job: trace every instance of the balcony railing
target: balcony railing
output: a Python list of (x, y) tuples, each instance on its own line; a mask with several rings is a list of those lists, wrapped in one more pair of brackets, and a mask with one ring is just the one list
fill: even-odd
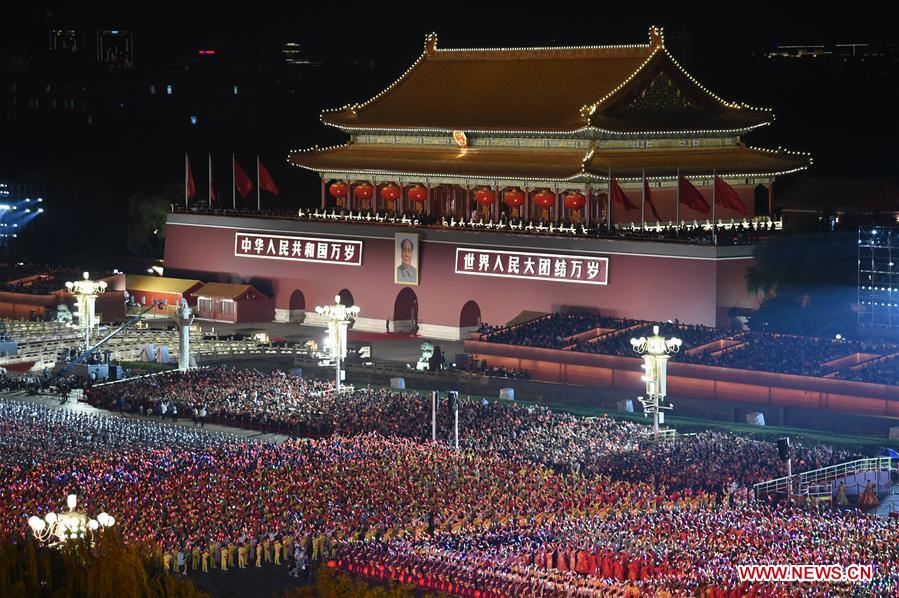
[(196, 208), (187, 209), (173, 205), (172, 213), (203, 214), (223, 216), (268, 218), (275, 219), (426, 228), (432, 229), (482, 231), (557, 237), (597, 238), (688, 244), (717, 245), (750, 245), (782, 230), (782, 220), (774, 221), (767, 217), (738, 220), (717, 220), (713, 227), (712, 221), (655, 222), (643, 225), (631, 222), (612, 225), (611, 229), (604, 224), (586, 226), (582, 223), (567, 221), (526, 221), (517, 218), (485, 219), (457, 218), (453, 215), (440, 217), (426, 214), (359, 211), (331, 209), (298, 210), (294, 212), (215, 210)]

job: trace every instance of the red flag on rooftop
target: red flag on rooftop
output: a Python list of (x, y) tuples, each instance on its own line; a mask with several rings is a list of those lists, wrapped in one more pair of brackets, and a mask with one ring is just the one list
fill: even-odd
[(196, 187), (195, 182), (189, 160), (187, 154), (185, 154), (186, 174), (185, 185), (185, 194), (186, 198), (193, 198), (196, 194)]
[(208, 156), (208, 166), (209, 188), (209, 195), (208, 200), (210, 205), (214, 204), (217, 198), (215, 190), (213, 176), (212, 167), (211, 152)]
[(632, 203), (623, 191), (618, 183), (616, 177), (611, 179), (611, 200), (621, 205), (624, 205), (627, 210), (638, 209), (638, 206)]
[(695, 210), (706, 214), (711, 212), (710, 205), (697, 188), (684, 177), (680, 175), (678, 183), (679, 187), (680, 202)]
[(735, 189), (716, 175), (714, 185), (715, 183), (716, 201), (717, 205), (735, 210), (745, 217), (748, 213), (748, 209), (739, 196)]
[(643, 179), (643, 190), (646, 203), (650, 208), (654, 217), (657, 221), (661, 221), (661, 219), (652, 200), (652, 197), (650, 187), (648, 181), (645, 176), (645, 172), (644, 170)]
[(254, 184), (247, 174), (238, 163), (234, 159), (235, 181), (236, 189), (245, 200), (254, 189)]
[(279, 196), (279, 190), (265, 166), (257, 158), (258, 168), (258, 180), (259, 188), (275, 196)]

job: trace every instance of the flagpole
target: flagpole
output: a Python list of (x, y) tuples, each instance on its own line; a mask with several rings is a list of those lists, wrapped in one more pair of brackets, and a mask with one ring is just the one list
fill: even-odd
[(235, 167), (235, 155), (236, 154), (232, 153), (232, 192), (233, 210), (236, 211), (236, 190)]
[(608, 182), (607, 205), (607, 225), (609, 234), (611, 234), (612, 228), (612, 208), (611, 201), (612, 191), (611, 184), (612, 180), (611, 175), (611, 170), (609, 166), (608, 173)]
[(713, 239), (715, 240), (715, 244), (717, 244), (716, 221), (716, 178), (717, 180), (716, 170), (713, 169), (712, 201), (711, 216), (712, 214), (712, 227)]
[(642, 181), (641, 212), (641, 230), (645, 230), (645, 210), (646, 188), (646, 182), (645, 169), (643, 169), (642, 174)]
[(679, 215), (680, 193), (680, 180), (679, 167), (676, 172), (677, 172), (676, 189), (676, 219), (675, 223), (676, 229), (679, 233)]
[(208, 178), (209, 182), (208, 193), (208, 201), (210, 208), (213, 202), (212, 195), (212, 188), (213, 182), (212, 175), (212, 171), (211, 152), (208, 155)]
[(257, 153), (256, 159), (257, 189), (257, 212), (261, 212), (261, 199), (260, 170), (259, 165), (260, 161)]
[(188, 154), (189, 153), (185, 152), (185, 209), (188, 209), (188, 199), (189, 169), (189, 161)]
[(712, 200), (712, 223), (714, 227), (716, 220), (716, 181), (717, 177), (715, 169), (713, 170)]

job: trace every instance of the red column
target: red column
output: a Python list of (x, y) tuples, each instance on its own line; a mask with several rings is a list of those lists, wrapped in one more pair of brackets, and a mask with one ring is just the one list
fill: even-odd
[(586, 202), (584, 216), (584, 223), (585, 227), (589, 227), (591, 220), (592, 191), (591, 188), (585, 189)]
[(774, 181), (772, 180), (769, 185), (768, 192), (769, 197), (768, 200), (768, 214), (769, 218), (773, 219), (773, 210), (774, 194), (773, 187)]
[(554, 211), (553, 215), (557, 223), (561, 223), (561, 195), (559, 189), (554, 189), (553, 191), (555, 198)]
[(525, 201), (522, 207), (521, 214), (521, 218), (522, 222), (527, 222), (529, 218), (530, 214), (530, 189), (526, 186), (524, 186), (523, 189), (525, 196)]
[(324, 177), (321, 180), (321, 208), (323, 211), (326, 207), (326, 183)]

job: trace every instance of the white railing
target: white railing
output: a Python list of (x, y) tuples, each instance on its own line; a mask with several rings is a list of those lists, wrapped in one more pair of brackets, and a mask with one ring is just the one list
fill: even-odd
[(798, 495), (804, 488), (808, 493), (813, 487), (831, 484), (835, 480), (853, 475), (858, 473), (874, 471), (889, 471), (891, 467), (891, 457), (874, 457), (861, 459), (792, 475), (792, 479), (786, 476), (779, 478), (758, 483), (754, 485), (755, 497), (759, 498), (765, 495), (781, 493), (786, 494), (792, 480), (794, 490)]

